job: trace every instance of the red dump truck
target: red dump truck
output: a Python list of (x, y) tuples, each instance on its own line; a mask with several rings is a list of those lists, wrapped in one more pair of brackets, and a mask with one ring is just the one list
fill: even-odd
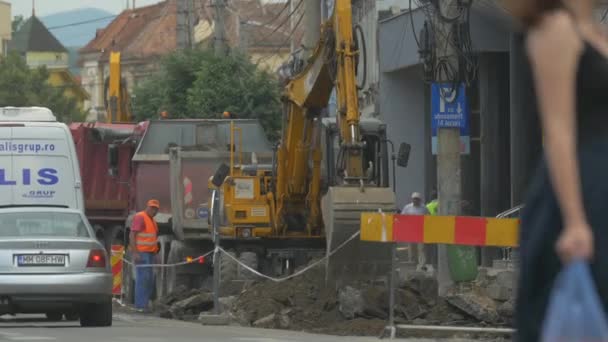
[(104, 242), (109, 249), (110, 244), (122, 243), (124, 234), (124, 225), (131, 209), (131, 159), (139, 141), (139, 137), (145, 129), (145, 125), (127, 124), (80, 123), (72, 123), (70, 127), (79, 160), (85, 204), (85, 213), (94, 227), (98, 239)]
[[(161, 202), (161, 207), (156, 218), (160, 232), (160, 248), (158, 262), (170, 264), (195, 258), (212, 249), (211, 236), (207, 220), (208, 181), (222, 162), (227, 163), (229, 159), (230, 129), (230, 120), (201, 119), (197, 120), (157, 120), (134, 124), (79, 123), (70, 125), (77, 149), (83, 181), (86, 215), (95, 227), (97, 235), (108, 247), (112, 244), (128, 244), (128, 228), (135, 213), (143, 209), (147, 200), (153, 197)], [(179, 283), (192, 287), (201, 287), (211, 271), (209, 264), (196, 262), (176, 268), (158, 269), (156, 273), (156, 295), (161, 296), (170, 291)], [(258, 120), (233, 120), (242, 132), (245, 152), (256, 153), (265, 160), (272, 154), (272, 149)], [(132, 302), (134, 272), (128, 267), (124, 267), (123, 291), (128, 302)]]

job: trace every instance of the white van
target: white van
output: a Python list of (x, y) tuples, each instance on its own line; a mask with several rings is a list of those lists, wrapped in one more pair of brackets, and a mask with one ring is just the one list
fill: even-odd
[(48, 206), (65, 207), (84, 211), (84, 203), (81, 185), (81, 179), (77, 156), (74, 143), (68, 127), (64, 124), (59, 122), (49, 109), (38, 107), (0, 107), (0, 207), (15, 206)]

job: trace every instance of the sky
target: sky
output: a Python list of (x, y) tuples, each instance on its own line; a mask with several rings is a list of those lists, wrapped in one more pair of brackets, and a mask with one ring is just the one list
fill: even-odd
[[(131, 7), (133, 0), (36, 0), (36, 16), (44, 16), (55, 13), (78, 8), (83, 8), (92, 7), (106, 10), (116, 15), (126, 8), (127, 1)], [(12, 16), (23, 15), (27, 18), (32, 14), (32, 0), (2, 0), (12, 3)], [(135, 0), (135, 5), (139, 7), (157, 3), (162, 0)]]
[[(36, 4), (36, 16), (43, 16), (72, 9), (92, 7), (106, 10), (112, 13), (117, 14), (126, 8), (127, 0), (35, 0)], [(11, 3), (12, 11), (12, 16), (21, 15), (29, 17), (32, 11), (32, 0), (3, 0)], [(160, 0), (135, 0), (136, 6), (138, 7), (152, 4), (160, 2)], [(128, 0), (130, 7), (133, 0)]]

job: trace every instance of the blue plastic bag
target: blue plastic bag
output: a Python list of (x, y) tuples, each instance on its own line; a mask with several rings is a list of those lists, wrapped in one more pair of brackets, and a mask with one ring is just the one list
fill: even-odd
[(565, 267), (558, 276), (551, 294), (549, 305), (546, 313), (542, 331), (542, 342), (559, 342), (563, 341), (574, 342), (608, 341), (608, 325), (605, 313), (587, 263), (582, 261), (575, 261)]

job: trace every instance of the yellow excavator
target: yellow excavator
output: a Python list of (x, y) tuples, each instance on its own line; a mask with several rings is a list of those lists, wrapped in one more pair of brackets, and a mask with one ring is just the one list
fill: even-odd
[(106, 78), (104, 86), (104, 103), (106, 110), (106, 123), (130, 123), (132, 120), (132, 114), (129, 95), (127, 87), (126, 80), (121, 75), (121, 56), (120, 52), (110, 52), (110, 65), (108, 78)]
[[(359, 230), (361, 213), (372, 211), (395, 212), (395, 194), (389, 183), (389, 155), (385, 124), (374, 118), (360, 118), (356, 73), (356, 59), (359, 52), (354, 39), (351, 6), (351, 0), (336, 0), (333, 15), (322, 26), (320, 39), (307, 65), (298, 73), (289, 77), (283, 93), (284, 110), (281, 136), (271, 164), (259, 164), (253, 155), (250, 163), (246, 165), (238, 138), (243, 132), (233, 125), (231, 132), (231, 166), (222, 165), (209, 182), (213, 197), (209, 204), (216, 203), (220, 210), (211, 209), (210, 223), (215, 215), (219, 216), (219, 231), (224, 248), (230, 248), (245, 263), (266, 273), (277, 274), (277, 258), (282, 259), (278, 271), (292, 270), (308, 262), (314, 257), (327, 256), (327, 275), (338, 280), (361, 280), (386, 275), (390, 266), (391, 250), (382, 244), (360, 243), (356, 235)], [(323, 109), (327, 107), (334, 86), (337, 98), (337, 116), (322, 116)], [(405, 143), (400, 149), (399, 166), (406, 166), (409, 150)], [(396, 157), (392, 150), (393, 174)], [(338, 253), (333, 252), (342, 245)]]

